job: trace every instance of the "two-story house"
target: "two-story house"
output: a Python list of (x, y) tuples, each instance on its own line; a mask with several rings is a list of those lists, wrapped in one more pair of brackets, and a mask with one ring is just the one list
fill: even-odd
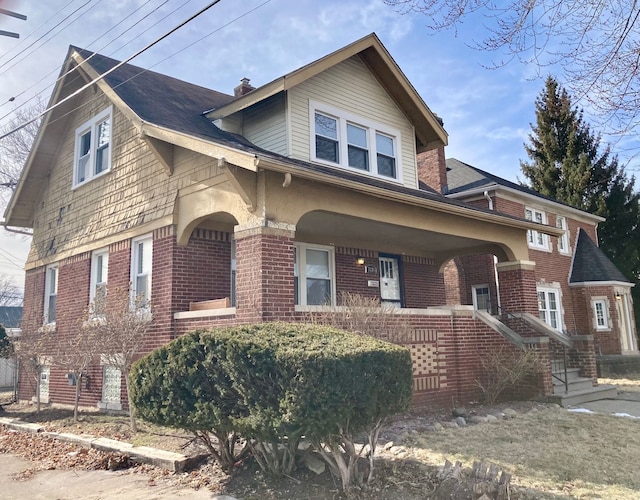
[[(586, 334), (595, 336), (597, 355), (638, 355), (638, 349), (631, 292), (632, 284), (597, 246), (597, 225), (605, 219), (558, 202), (523, 186), (516, 184), (454, 159), (447, 159), (446, 164), (447, 196), (508, 214), (551, 225), (563, 230), (563, 234), (556, 238), (532, 229), (527, 232), (527, 242), (529, 249), (529, 260), (536, 262), (535, 273), (540, 318), (554, 329), (575, 334)], [(466, 280), (462, 303), (470, 303), (496, 313), (500, 305), (497, 289), (499, 285), (492, 265), (486, 263), (487, 257), (474, 256), (470, 258), (459, 258), (452, 262), (451, 272)]]
[[(535, 393), (545, 396), (553, 392), (549, 340), (543, 332), (524, 340), (527, 333), (514, 331), (486, 312), (450, 301), (445, 271), (449, 262), (467, 255), (490, 254), (500, 285), (498, 293), (503, 308), (528, 318), (538, 316), (537, 276), (526, 237), (535, 232), (556, 240), (565, 230), (526, 218), (524, 213), (506, 213), (443, 196), (419, 177), (418, 155), (445, 146), (448, 138), (440, 120), (426, 105), (376, 36), (371, 35), (255, 89), (244, 79), (231, 96), (71, 47), (49, 104), (61, 103), (46, 115), (17, 188), (5, 214), (7, 225), (33, 228), (33, 241), (26, 265), (25, 316), (40, 316), (44, 327), (63, 337), (104, 289), (128, 287), (132, 296), (151, 304), (153, 323), (145, 352), (197, 327), (280, 320), (301, 321), (327, 305), (339, 307), (342, 292), (358, 293), (397, 306), (397, 317), (411, 328), (399, 341), (412, 351), (415, 400), (447, 405), (479, 397), (475, 380), (482, 375), (482, 354), (504, 345), (538, 349), (549, 368), (536, 382)], [(114, 367), (95, 365), (81, 404), (117, 407), (124, 403), (122, 376)], [(70, 404), (73, 394), (63, 370), (52, 360), (46, 374), (48, 401)], [(595, 380), (592, 337), (569, 343), (575, 354), (571, 360), (584, 377)], [(24, 382), (19, 397), (30, 398), (34, 391)]]

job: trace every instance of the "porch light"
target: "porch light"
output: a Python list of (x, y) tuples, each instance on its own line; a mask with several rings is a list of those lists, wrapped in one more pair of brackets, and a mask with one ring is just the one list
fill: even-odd
[(619, 292), (615, 292), (615, 299), (617, 300), (621, 300), (622, 298), (622, 294)]
[(365, 264), (365, 258), (361, 256), (357, 256), (357, 257), (356, 261), (357, 265), (361, 266)]

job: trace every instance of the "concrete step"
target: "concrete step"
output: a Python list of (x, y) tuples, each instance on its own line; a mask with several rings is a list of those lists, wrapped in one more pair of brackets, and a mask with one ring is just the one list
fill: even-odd
[(613, 385), (602, 384), (589, 389), (571, 392), (567, 394), (555, 394), (547, 398), (550, 402), (554, 402), (564, 407), (575, 406), (585, 402), (594, 401), (604, 399), (614, 399), (617, 395), (617, 388)]
[[(593, 380), (589, 378), (580, 378), (576, 379), (570, 379), (568, 385), (568, 391), (569, 393), (581, 391), (591, 389), (593, 386)], [(565, 394), (565, 384), (561, 381), (554, 379), (554, 394)]]
[[(567, 377), (569, 381), (573, 380), (580, 379), (580, 368), (568, 368), (567, 371)], [(562, 369), (562, 371), (553, 371), (552, 373), (561, 379), (564, 379), (565, 373)], [(561, 383), (554, 377), (553, 376), (554, 383)]]

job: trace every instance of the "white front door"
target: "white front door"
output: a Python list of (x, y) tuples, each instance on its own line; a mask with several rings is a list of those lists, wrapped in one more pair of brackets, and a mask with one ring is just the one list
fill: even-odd
[(472, 288), (472, 297), (474, 309), (484, 311), (491, 313), (491, 309), (490, 290), (488, 285), (474, 285)]
[(401, 302), (400, 275), (399, 270), (399, 262), (397, 258), (393, 257), (379, 257), (380, 273), (380, 296), (382, 301), (394, 303), (400, 306)]

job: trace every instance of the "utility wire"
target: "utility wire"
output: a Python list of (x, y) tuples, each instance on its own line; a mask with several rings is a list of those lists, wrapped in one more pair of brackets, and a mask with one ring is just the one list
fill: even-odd
[[(0, 77), (1, 76), (11, 69), (19, 62), (33, 53), (32, 52), (26, 53), (26, 50), (30, 48), (47, 35), (76, 13), (94, 0), (87, 0), (86, 2), (68, 15), (59, 22), (27, 47), (0, 65), (0, 68), (2, 68), (10, 62), (22, 54), (24, 57), (5, 70), (4, 72), (0, 73)], [(103, 0), (98, 0), (97, 3), (90, 7), (87, 11), (94, 7)], [(80, 16), (68, 24), (71, 24), (81, 17)], [(51, 39), (50, 38), (37, 48), (39, 48)], [(83, 16), (86, 12), (82, 14)], [(67, 25), (65, 28), (69, 26)]]
[(160, 42), (205, 12), (220, 2), (222, 0), (214, 0), (194, 14), (155, 40), (136, 52), (132, 55), (101, 75), (97, 77), (55, 104), (49, 107), (31, 119), (14, 128), (0, 136), (0, 140), (21, 129), (43, 117), (47, 113), (58, 107), (118, 69), (122, 66)]
[[(39, 91), (33, 96), (0, 118), (0, 122), (12, 114), (17, 110), (25, 106), (31, 101), (42, 94), (46, 90), (54, 86), (65, 77), (77, 69), (73, 68), (68, 71), (59, 77), (52, 83), (48, 85)], [(101, 51), (136, 26), (145, 19), (151, 15), (168, 2), (170, 0), (164, 0), (159, 6), (155, 8), (140, 19), (115, 38), (93, 53), (85, 62), (92, 58), (95, 54)], [(23, 95), (53, 74), (60, 70), (56, 67), (32, 85), (3, 103), (0, 103), (0, 107), (12, 102), (17, 98)], [(90, 46), (99, 40), (145, 6), (153, 0), (148, 0), (145, 3), (129, 14), (118, 23), (88, 44)], [(131, 41), (136, 39), (147, 31), (147, 29), (134, 37)], [(185, 5), (188, 1), (182, 4), (179, 8)]]
[[(139, 68), (142, 70), (127, 79), (112, 87), (112, 90), (115, 90), (143, 74), (149, 71), (156, 66), (182, 52), (188, 48), (212, 35), (259, 9), (273, 0), (267, 0), (221, 26), (215, 29), (198, 39), (164, 58), (147, 68)], [(97, 100), (101, 98), (101, 96), (96, 96), (70, 110), (57, 118), (48, 123), (52, 124), (62, 119), (85, 106), (89, 105)]]
[(20, 48), (20, 46), (24, 43), (39, 30), (46, 25), (51, 21), (61, 12), (76, 0), (70, 0), (68, 3), (52, 16), (40, 25), (40, 26), (20, 40), (15, 46), (0, 57), (0, 59), (6, 56), (11, 52)]

